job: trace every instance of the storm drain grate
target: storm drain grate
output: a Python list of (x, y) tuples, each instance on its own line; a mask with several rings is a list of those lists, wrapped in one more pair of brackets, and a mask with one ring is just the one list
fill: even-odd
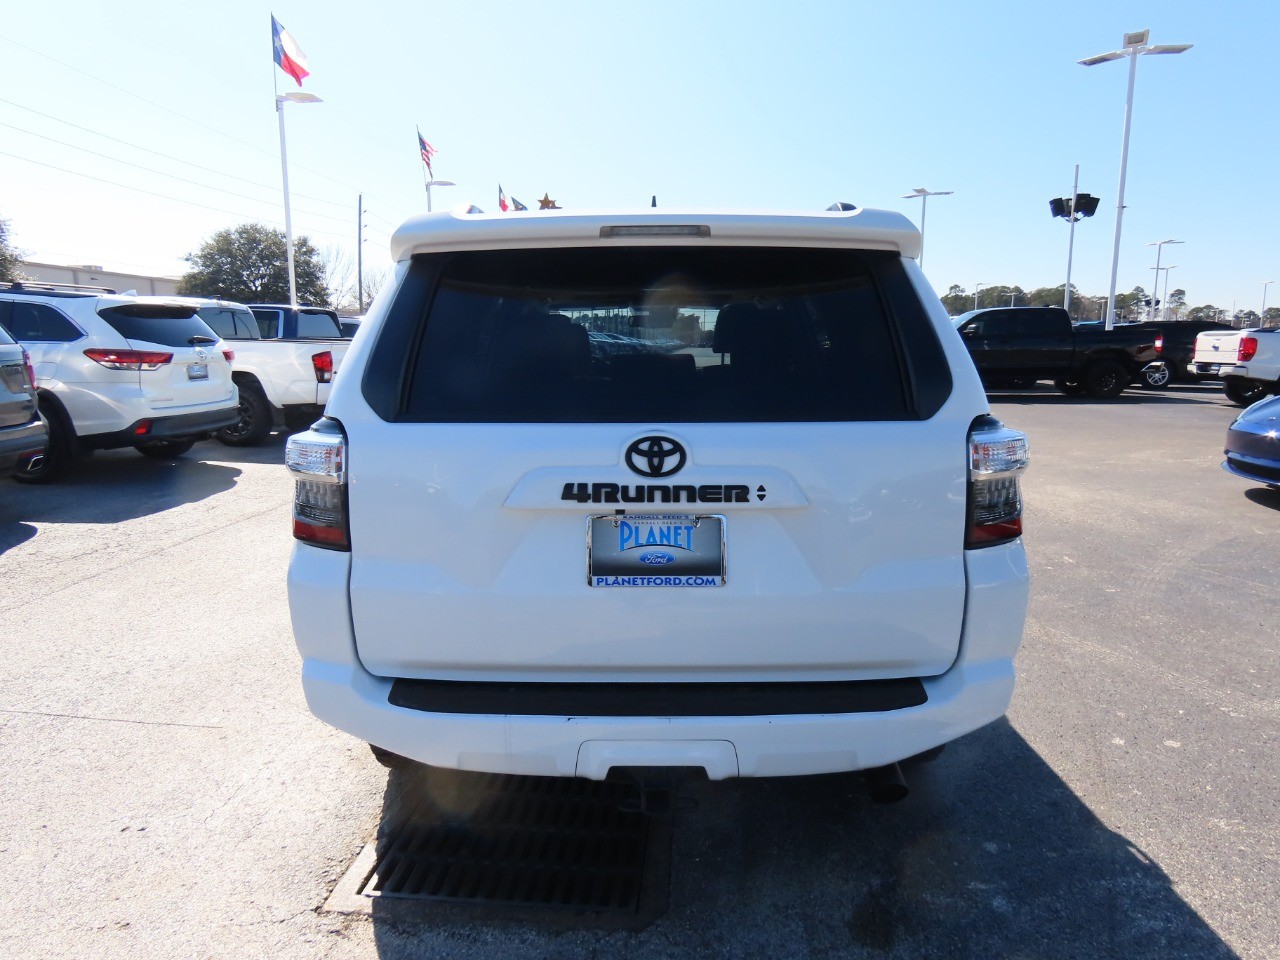
[(373, 872), (360, 890), (367, 896), (520, 907), (554, 907), (601, 912), (637, 912), (649, 837), (649, 819), (621, 807), (634, 793), (626, 784), (573, 779), (472, 774), (450, 794), (448, 807), (457, 812), (447, 814), (425, 796), (408, 804), (409, 816), (382, 836)]

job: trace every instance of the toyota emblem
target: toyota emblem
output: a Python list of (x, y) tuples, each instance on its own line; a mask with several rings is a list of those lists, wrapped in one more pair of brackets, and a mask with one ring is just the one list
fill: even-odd
[(684, 447), (678, 442), (668, 437), (658, 436), (645, 436), (628, 445), (625, 455), (625, 460), (628, 467), (639, 475), (652, 478), (663, 478), (677, 473), (686, 463), (687, 455)]
[(195, 353), (198, 360), (204, 360), (207, 358), (207, 354), (205, 350), (201, 348), (196, 348)]

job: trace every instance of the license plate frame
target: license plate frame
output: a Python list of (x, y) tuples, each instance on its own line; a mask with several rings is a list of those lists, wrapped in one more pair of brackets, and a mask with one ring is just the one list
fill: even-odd
[(208, 362), (199, 362), (187, 364), (187, 378), (189, 381), (200, 380), (205, 380), (209, 379)]
[(717, 588), (726, 585), (725, 546), (726, 517), (716, 514), (607, 514), (587, 517), (587, 585), (594, 588), (652, 588), (656, 587)]

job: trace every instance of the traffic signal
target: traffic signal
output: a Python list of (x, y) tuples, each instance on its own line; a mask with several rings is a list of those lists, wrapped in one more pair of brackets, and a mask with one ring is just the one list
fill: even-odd
[[(1074, 213), (1076, 219), (1093, 216), (1096, 212), (1100, 199), (1088, 194), (1077, 194), (1075, 198)], [(1054, 198), (1049, 201), (1052, 216), (1070, 220), (1073, 214), (1071, 198)]]

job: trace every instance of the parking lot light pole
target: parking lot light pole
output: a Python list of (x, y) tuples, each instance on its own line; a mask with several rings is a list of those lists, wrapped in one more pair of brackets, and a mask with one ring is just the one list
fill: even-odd
[(1177, 268), (1177, 264), (1164, 267), (1165, 275), (1164, 295), (1162, 298), (1162, 303), (1160, 315), (1162, 321), (1168, 320), (1169, 297), (1169, 289), (1170, 271)]
[(974, 306), (975, 310), (979, 309), (979, 294), (981, 286), (986, 285), (983, 283), (975, 283)]
[(1262, 306), (1260, 316), (1260, 324), (1265, 325), (1265, 317), (1267, 293), (1267, 287), (1271, 284), (1275, 282), (1275, 280), (1262, 281), (1263, 290), (1262, 301)]
[(446, 180), (437, 180), (433, 178), (426, 181), (425, 185), (426, 189), (428, 206), (428, 212), (432, 212), (432, 204), (431, 187), (449, 187), (457, 185), (454, 182)]
[(1122, 49), (1094, 56), (1078, 61), (1081, 65), (1092, 66), (1126, 57), (1130, 60), (1124, 121), (1119, 180), (1117, 195), (1117, 210), (1105, 327), (1108, 331), (1114, 328), (1115, 295), (1124, 203), (1124, 197), (1137, 57), (1141, 55), (1174, 54), (1182, 53), (1191, 48), (1192, 44), (1148, 45), (1149, 30), (1124, 34)]
[(291, 306), (297, 307), (296, 282), (289, 187), (284, 113), (283, 109), (285, 102), (302, 103), (318, 103), (323, 101), (318, 96), (304, 91), (296, 91), (275, 96), (279, 126), (286, 236), (286, 256)]
[(918, 263), (923, 271), (923, 264), (925, 224), (927, 208), (927, 200), (929, 196), (952, 195), (955, 191), (930, 191), (924, 188), (914, 188), (912, 193), (903, 196), (904, 199), (912, 199), (918, 197), (922, 200), (921, 222), (920, 226), (921, 240), (920, 253)]
[(1152, 293), (1150, 306), (1148, 310), (1148, 320), (1154, 320), (1156, 313), (1156, 301), (1158, 298), (1160, 274), (1160, 259), (1163, 245), (1179, 243), (1185, 242), (1174, 238), (1162, 241), (1149, 243), (1145, 245), (1157, 247), (1157, 255), (1155, 269), (1156, 273), (1155, 282)]

